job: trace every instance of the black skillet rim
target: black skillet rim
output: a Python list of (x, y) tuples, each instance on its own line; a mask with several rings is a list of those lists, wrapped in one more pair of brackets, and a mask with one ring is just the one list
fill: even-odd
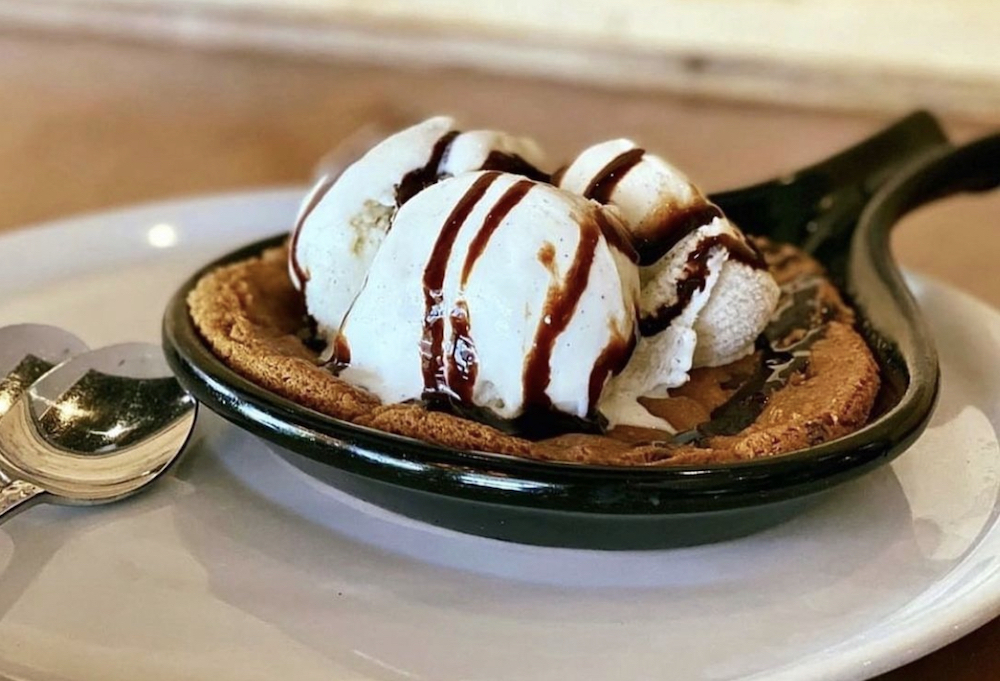
[[(199, 278), (211, 269), (252, 255), (285, 239), (285, 234), (259, 241), (222, 257), (196, 272), (172, 297), (164, 317), (163, 338), (167, 359), (186, 388), (208, 407), (242, 427), (298, 454), (336, 468), (394, 485), (485, 503), (592, 514), (629, 515), (667, 515), (730, 509), (789, 499), (826, 489), (881, 465), (905, 450), (927, 425), (937, 393), (939, 378), (936, 354), (929, 332), (889, 252), (887, 234), (900, 216), (916, 205), (951, 192), (928, 188), (926, 178), (959, 153), (946, 148), (916, 163), (879, 193), (864, 213), (852, 241), (849, 286), (860, 270), (869, 273), (908, 322), (912, 337), (904, 339), (905, 363), (911, 379), (898, 403), (869, 424), (849, 435), (799, 452), (745, 462), (697, 466), (623, 467), (547, 462), (480, 452), (455, 450), (347, 423), (302, 407), (253, 384), (230, 369), (206, 348), (187, 314), (186, 297)], [(963, 164), (950, 163), (952, 175), (960, 173)]]

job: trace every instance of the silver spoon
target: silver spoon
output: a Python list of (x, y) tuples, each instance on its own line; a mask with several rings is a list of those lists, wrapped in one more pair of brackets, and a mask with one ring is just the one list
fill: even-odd
[(86, 344), (74, 335), (58, 327), (39, 324), (19, 324), (0, 328), (0, 418), (4, 415), (17, 400), (24, 390), (49, 370), (73, 356), (88, 351)]
[(130, 496), (160, 476), (178, 457), (190, 437), (196, 418), (196, 401), (176, 382), (158, 346), (142, 343), (116, 345), (81, 354), (52, 369), (31, 385), (0, 419), (0, 521), (14, 508), (20, 510), (43, 499), (56, 503), (85, 505), (111, 502)]

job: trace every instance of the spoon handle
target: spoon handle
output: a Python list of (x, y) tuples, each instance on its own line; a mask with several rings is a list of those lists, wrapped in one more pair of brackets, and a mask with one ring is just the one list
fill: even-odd
[(0, 509), (0, 522), (8, 519), (18, 511), (26, 508), (46, 490), (32, 483), (18, 479), (12, 479), (0, 470)]

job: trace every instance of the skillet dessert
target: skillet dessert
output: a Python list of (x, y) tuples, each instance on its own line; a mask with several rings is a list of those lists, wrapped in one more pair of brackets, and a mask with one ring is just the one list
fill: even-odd
[(792, 246), (747, 238), (678, 169), (625, 139), (594, 145), (550, 176), (536, 144), (495, 131), (459, 132), (450, 118), (436, 117), (387, 138), (337, 176), (322, 178), (307, 196), (287, 245), (209, 272), (187, 298), (192, 320), (213, 352), (235, 370), (262, 387), (314, 410), (357, 424), (452, 447), (546, 460), (615, 465), (660, 465), (730, 462), (786, 453), (845, 435), (865, 424), (879, 388), (878, 366), (854, 325), (854, 315), (816, 262)]

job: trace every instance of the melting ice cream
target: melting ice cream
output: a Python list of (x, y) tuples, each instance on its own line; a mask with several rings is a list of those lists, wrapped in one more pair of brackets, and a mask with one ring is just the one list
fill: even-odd
[(558, 414), (594, 421), (600, 415), (609, 423), (672, 430), (669, 424), (645, 411), (638, 398), (663, 396), (686, 381), (691, 367), (724, 365), (749, 353), (777, 305), (778, 289), (753, 245), (678, 169), (625, 139), (591, 146), (551, 178), (539, 169), (545, 160), (536, 143), (495, 131), (458, 132), (450, 118), (436, 117), (387, 138), (336, 177), (323, 178), (303, 203), (290, 250), (290, 270), (343, 378), (370, 390), (386, 403), (423, 399), (471, 408), (509, 422)]
[(599, 408), (612, 425), (617, 424), (665, 428), (664, 421), (650, 414), (638, 401), (639, 397), (665, 397), (668, 390), (684, 384), (692, 367), (725, 365), (753, 352), (754, 343), (774, 311), (780, 292), (760, 255), (735, 226), (678, 169), (628, 140), (618, 139), (585, 149), (556, 179), (561, 188), (617, 208), (641, 255), (640, 272), (641, 280), (639, 338), (628, 365), (603, 393)]

